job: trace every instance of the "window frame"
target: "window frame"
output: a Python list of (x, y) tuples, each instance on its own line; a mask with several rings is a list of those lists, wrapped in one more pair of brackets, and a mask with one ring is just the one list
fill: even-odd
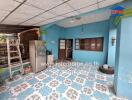
[[(88, 51), (92, 51), (103, 52), (104, 46), (104, 37), (95, 37), (91, 38), (77, 38), (75, 39), (75, 50), (79, 50)], [(89, 45), (89, 49), (86, 49), (85, 45), (82, 50), (80, 47), (82, 46), (82, 45), (80, 46), (80, 43), (81, 40), (86, 41), (90, 41), (90, 43), (86, 43), (84, 41), (84, 44), (83, 45), (90, 44)], [(95, 42), (95, 49), (91, 49), (91, 42), (92, 38)], [(101, 39), (101, 46), (98, 50), (97, 46), (99, 39)], [(77, 43), (76, 41), (80, 41), (78, 42), (79, 44), (79, 45), (76, 45)], [(78, 46), (80, 48), (76, 48)]]

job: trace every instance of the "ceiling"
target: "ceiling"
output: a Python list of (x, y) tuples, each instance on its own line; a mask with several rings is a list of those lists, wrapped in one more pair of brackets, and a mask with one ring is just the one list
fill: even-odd
[(104, 11), (99, 13), (94, 13), (89, 15), (85, 15), (80, 17), (72, 17), (61, 21), (57, 22), (57, 26), (58, 24), (59, 26), (67, 28), (76, 26), (84, 24), (92, 23), (106, 20), (110, 18), (111, 12), (111, 11), (107, 9), (107, 10)]
[[(88, 12), (111, 5), (124, 1), (122, 0), (0, 0), (0, 24), (4, 24), (19, 25), (39, 26), (43, 25), (67, 18), (68, 18), (72, 16), (80, 15), (80, 14)], [(93, 15), (86, 17), (84, 15), (84, 19), (86, 19), (87, 21), (88, 22), (94, 20), (98, 20), (95, 18), (92, 18), (92, 16)], [(109, 17), (107, 15), (105, 16), (101, 16), (100, 14), (96, 15), (101, 19)], [(93, 19), (89, 20), (88, 21), (87, 19), (91, 18)], [(66, 28), (68, 23), (66, 23), (65, 22)], [(60, 22), (60, 26), (61, 24), (63, 22)], [(82, 20), (83, 22), (85, 21), (83, 20)], [(105, 11), (104, 13), (106, 13)]]

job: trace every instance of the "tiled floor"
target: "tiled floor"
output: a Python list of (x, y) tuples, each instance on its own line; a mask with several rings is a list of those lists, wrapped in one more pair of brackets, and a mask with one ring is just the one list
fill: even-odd
[(53, 67), (48, 68), (45, 70), (37, 74), (34, 74), (32, 73), (28, 75), (22, 77), (18, 75), (19, 76), (16, 76), (13, 82), (7, 82), (7, 86), (4, 86), (0, 88), (0, 100), (127, 100), (124, 98), (115, 97), (114, 95), (109, 88), (112, 86), (113, 80), (113, 75), (109, 75), (103, 74), (97, 71), (97, 66), (90, 65), (86, 64), (82, 64), (77, 66), (76, 65), (72, 65), (60, 66), (56, 65)]

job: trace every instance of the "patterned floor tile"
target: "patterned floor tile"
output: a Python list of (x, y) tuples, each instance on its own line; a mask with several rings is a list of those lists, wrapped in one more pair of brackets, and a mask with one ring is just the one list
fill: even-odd
[(94, 83), (94, 89), (100, 92), (104, 93), (109, 94), (109, 91), (107, 86), (106, 85), (95, 82)]
[(71, 83), (73, 82), (69, 79), (67, 77), (64, 81), (64, 84), (69, 85), (73, 84)]
[(35, 84), (33, 88), (36, 90), (37, 90), (41, 89), (44, 85), (44, 83), (43, 82), (39, 82)]
[(52, 91), (52, 89), (47, 86), (42, 87), (39, 91), (39, 93), (40, 93), (44, 96), (48, 96)]
[(92, 95), (94, 91), (93, 90), (93, 89), (88, 87), (85, 87), (82, 89), (82, 93), (88, 96)]
[(37, 80), (41, 81), (47, 78), (47, 75), (43, 73), (38, 75), (37, 74), (36, 79), (39, 79)]
[(0, 94), (7, 91), (8, 87), (6, 86), (1, 86), (0, 89)]
[(68, 100), (70, 99), (71, 100), (78, 100), (79, 99), (79, 95), (78, 91), (72, 88), (68, 88), (70, 89), (67, 89), (66, 94), (66, 98), (67, 96)]
[(71, 87), (76, 88), (74, 89), (81, 90), (82, 89), (82, 85), (78, 83), (74, 82), (71, 84)]
[(25, 100), (45, 100), (43, 96), (39, 93), (38, 92), (34, 92), (34, 93), (28, 96)]
[(48, 100), (60, 100), (60, 96), (59, 93), (56, 93), (54, 92), (50, 94), (48, 98)]
[(98, 80), (106, 81), (107, 80), (105, 75), (96, 74), (96, 77), (94, 77)]
[(60, 84), (56, 89), (56, 91), (60, 92), (58, 93), (63, 93), (67, 90), (68, 86), (64, 84)]
[(23, 83), (22, 83), (16, 86), (11, 88), (11, 92), (13, 96), (16, 96), (20, 94), (21, 92), (26, 91), (26, 89), (30, 88), (31, 86), (29, 83), (25, 82)]
[(92, 99), (88, 96), (84, 94), (80, 94), (79, 100), (90, 100)]
[(85, 83), (85, 79), (84, 79), (80, 77), (76, 77), (75, 82), (76, 82), (82, 85)]
[[(0, 100), (128, 100), (126, 99), (121, 97), (117, 97), (110, 91), (110, 87), (113, 86), (113, 82), (114, 76), (112, 75), (108, 75), (98, 72), (98, 66), (90, 65), (89, 65), (86, 63), (82, 63), (76, 62), (80, 65), (68, 65), (68, 61), (66, 64), (61, 66), (57, 65), (50, 67), (47, 68), (47, 69), (36, 74), (32, 73), (27, 75), (22, 76), (20, 75), (15, 76), (13, 81), (6, 81), (6, 85), (2, 87), (0, 87)], [(74, 63), (76, 63), (75, 62), (71, 62)]]
[(60, 83), (59, 82), (58, 80), (53, 80), (49, 82), (48, 86), (53, 89), (56, 89)]

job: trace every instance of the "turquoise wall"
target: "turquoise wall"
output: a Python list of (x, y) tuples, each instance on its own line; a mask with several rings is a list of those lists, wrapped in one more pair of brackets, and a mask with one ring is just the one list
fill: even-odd
[[(109, 45), (109, 49), (108, 49), (108, 65), (112, 67), (115, 67), (115, 54), (116, 54), (116, 43), (114, 45), (112, 45), (112, 37), (115, 37), (116, 39), (117, 29), (110, 30), (110, 33), (109, 33), (109, 44), (108, 45)], [(117, 42), (115, 41), (115, 42)]]
[(117, 40), (117, 44), (116, 53), (117, 51), (116, 57), (116, 61), (115, 76), (114, 85), (117, 95), (121, 96), (125, 96), (129, 98), (129, 100), (131, 100), (132, 98), (132, 44), (131, 46), (132, 38), (132, 17), (128, 17), (130, 18), (126, 18), (122, 19), (121, 23), (118, 29)]
[[(106, 21), (98, 22), (84, 25), (84, 32), (82, 35), (81, 32), (82, 26), (78, 26), (70, 28), (63, 28), (56, 25), (53, 25), (45, 29), (48, 31), (48, 34), (44, 36), (43, 35), (43, 40), (46, 40), (47, 42), (47, 48), (50, 50), (52, 50), (56, 60), (57, 58), (58, 60), (58, 39), (61, 38), (69, 39), (73, 39), (73, 60), (77, 61), (88, 62), (97, 62), (101, 65), (105, 64), (107, 62), (106, 58), (107, 60), (108, 43), (109, 31), (109, 22), (108, 20)], [(104, 37), (104, 45), (103, 52), (92, 51), (76, 50), (75, 49), (75, 39), (78, 38), (93, 38), (95, 37)], [(55, 41), (55, 44), (51, 43), (51, 41)], [(41, 29), (44, 29), (44, 27), (41, 27)]]
[(109, 37), (108, 50), (108, 57), (107, 62), (109, 66), (114, 67), (115, 67), (115, 62), (116, 48), (116, 40), (115, 43), (114, 45), (112, 45), (112, 37), (115, 37), (116, 39), (117, 33), (117, 28), (114, 26), (113, 21), (113, 17), (111, 17), (109, 23)]
[[(62, 35), (61, 34), (61, 38), (74, 39), (73, 44), (74, 48), (73, 49), (73, 60), (77, 61), (88, 62), (97, 62), (101, 65), (106, 63), (108, 47), (108, 43), (109, 27), (109, 21), (101, 21), (103, 22), (98, 22), (84, 25), (83, 28), (84, 26), (84, 30), (83, 34), (81, 34), (82, 28), (82, 26), (79, 26), (65, 29)], [(75, 50), (75, 39), (78, 38), (93, 38), (95, 37), (104, 37), (104, 45), (103, 52), (93, 51), (77, 50)]]
[(58, 40), (60, 37), (60, 36), (62, 33), (63, 28), (56, 25), (52, 25), (52, 26), (45, 28), (44, 26), (40, 28), (43, 30), (46, 29), (47, 30), (47, 34), (43, 35), (42, 34), (42, 38), (45, 42), (46, 40), (46, 46), (48, 50), (52, 51), (52, 52), (54, 55), (54, 60), (58, 59)]

